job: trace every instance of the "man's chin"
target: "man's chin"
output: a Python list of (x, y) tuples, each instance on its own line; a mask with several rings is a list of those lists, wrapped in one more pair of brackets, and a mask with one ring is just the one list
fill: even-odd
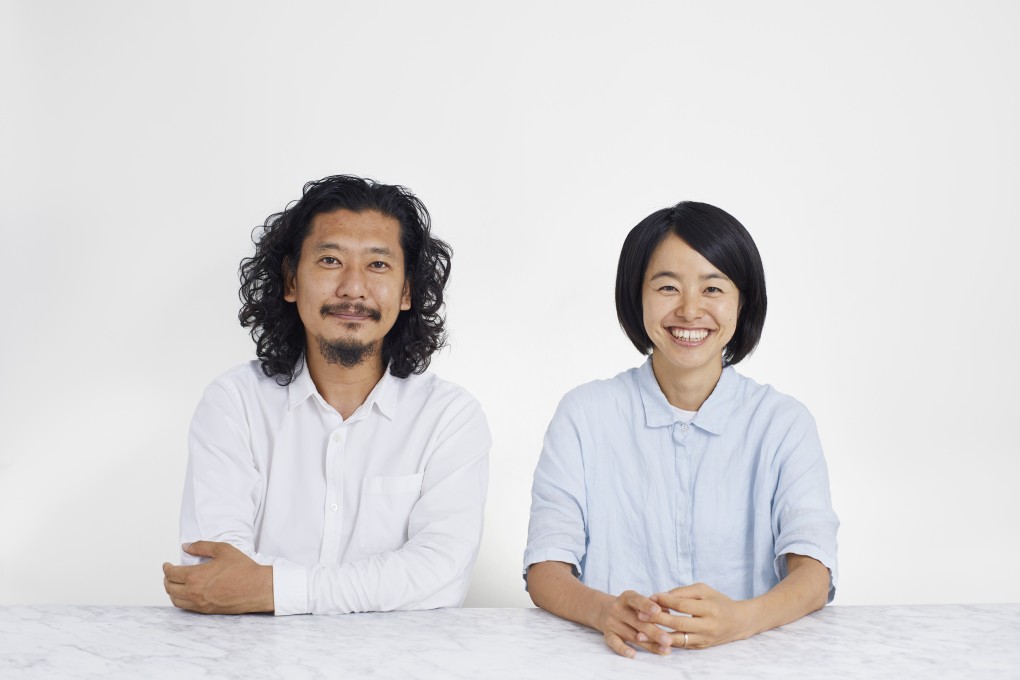
[(379, 343), (368, 343), (349, 337), (329, 339), (320, 336), (316, 338), (321, 356), (330, 364), (340, 365), (349, 368), (360, 365), (377, 356), (379, 349)]

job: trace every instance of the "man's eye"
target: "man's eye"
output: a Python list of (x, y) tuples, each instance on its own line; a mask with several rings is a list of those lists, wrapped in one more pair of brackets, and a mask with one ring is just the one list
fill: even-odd
[(378, 261), (377, 261), (370, 264), (371, 267), (375, 269), (383, 269), (389, 266), (386, 262)]
[(339, 264), (339, 260), (334, 257), (330, 256), (326, 256), (322, 258), (321, 257), (320, 262), (327, 265), (334, 265)]

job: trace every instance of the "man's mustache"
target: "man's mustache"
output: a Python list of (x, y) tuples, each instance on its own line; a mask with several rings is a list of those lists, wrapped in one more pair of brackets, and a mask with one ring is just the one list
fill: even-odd
[(362, 316), (366, 316), (375, 321), (381, 321), (381, 314), (377, 309), (371, 308), (361, 303), (343, 303), (332, 305), (323, 305), (319, 311), (324, 319), (327, 315), (338, 314), (342, 314)]

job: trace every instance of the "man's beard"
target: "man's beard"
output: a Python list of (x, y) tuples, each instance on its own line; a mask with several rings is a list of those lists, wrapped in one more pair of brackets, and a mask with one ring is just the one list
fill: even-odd
[[(365, 343), (350, 339), (328, 340), (319, 334), (316, 338), (320, 352), (327, 363), (339, 365), (349, 368), (356, 366), (377, 355), (378, 351), (378, 343)], [(367, 316), (371, 321), (377, 322), (381, 321), (381, 314), (378, 310), (358, 302), (348, 302), (334, 305), (323, 305), (319, 312), (324, 319), (331, 314), (355, 314)], [(354, 330), (360, 326), (360, 322), (345, 324), (349, 329)]]
[(316, 336), (320, 353), (327, 363), (340, 365), (347, 368), (351, 368), (359, 365), (378, 354), (379, 347), (377, 343), (365, 343), (348, 339), (328, 340), (321, 336)]

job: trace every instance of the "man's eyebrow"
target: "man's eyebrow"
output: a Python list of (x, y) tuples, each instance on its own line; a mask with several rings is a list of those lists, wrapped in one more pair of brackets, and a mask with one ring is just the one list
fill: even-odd
[(330, 250), (342, 252), (346, 250), (337, 244), (330, 242), (320, 242), (313, 248), (313, 252), (331, 251)]
[[(313, 251), (315, 253), (328, 251), (347, 252), (348, 249), (332, 242), (320, 242), (314, 246)], [(395, 252), (388, 247), (382, 246), (370, 246), (363, 249), (362, 253), (393, 257)]]

